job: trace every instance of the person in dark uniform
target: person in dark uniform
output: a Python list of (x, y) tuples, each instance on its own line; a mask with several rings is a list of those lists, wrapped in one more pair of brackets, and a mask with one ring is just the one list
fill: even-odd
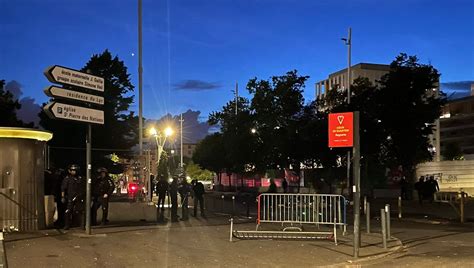
[(62, 183), (65, 177), (65, 173), (64, 169), (56, 169), (53, 175), (54, 180), (53, 185), (53, 190), (52, 195), (53, 193), (56, 204), (57, 214), (57, 219), (54, 223), (55, 228), (63, 228), (65, 223), (65, 216), (66, 204), (61, 201), (62, 197), (61, 193), (61, 189)]
[(203, 196), (205, 192), (205, 190), (203, 184), (195, 179), (192, 183), (193, 187), (192, 186), (193, 190), (194, 210), (194, 217), (197, 217), (197, 211), (198, 203), (199, 203), (201, 215), (203, 217), (205, 217), (204, 208), (204, 200)]
[(157, 182), (156, 187), (156, 193), (158, 196), (157, 218), (158, 221), (164, 221), (164, 205), (169, 186), (169, 185), (165, 178), (163, 177)]
[(270, 181), (270, 185), (268, 189), (267, 193), (277, 193), (277, 187), (275, 183), (273, 178), (271, 178)]
[(192, 189), (190, 184), (188, 183), (186, 178), (184, 177), (182, 180), (181, 187), (180, 185), (179, 192), (181, 197), (182, 203), (182, 220), (189, 220), (189, 214), (188, 210), (189, 200), (189, 196), (191, 193)]
[(61, 187), (61, 202), (66, 204), (65, 219), (65, 224), (64, 229), (67, 230), (71, 227), (71, 222), (76, 215), (81, 219), (81, 226), (83, 229), (85, 222), (84, 215), (83, 211), (84, 211), (85, 186), (85, 182), (82, 177), (77, 174), (79, 170), (79, 165), (71, 164), (68, 169), (68, 174), (62, 182)]
[(418, 183), (417, 181), (414, 186), (418, 194), (418, 196), (419, 204), (422, 205), (423, 201), (424, 197), (425, 198), (424, 194), (425, 190), (424, 191), (425, 185), (425, 178), (424, 176), (420, 176)]
[(284, 193), (288, 193), (288, 183), (286, 179), (287, 178), (283, 178), (282, 185), (283, 191)]
[(102, 225), (108, 224), (108, 206), (110, 198), (114, 190), (115, 186), (114, 182), (109, 175), (106, 168), (101, 168), (97, 171), (99, 171), (99, 176), (95, 180), (92, 186), (92, 191), (93, 201), (91, 217), (92, 219), (92, 224), (97, 225), (97, 210), (102, 206)]
[(169, 188), (169, 192), (171, 201), (172, 208), (171, 206), (171, 221), (173, 222), (177, 222), (179, 219), (177, 214), (178, 206), (178, 177), (176, 176), (174, 176)]

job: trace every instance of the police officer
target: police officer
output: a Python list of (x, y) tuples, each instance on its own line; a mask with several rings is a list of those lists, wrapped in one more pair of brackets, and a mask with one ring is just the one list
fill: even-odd
[(92, 222), (95, 226), (97, 223), (97, 210), (102, 206), (102, 225), (108, 224), (108, 206), (110, 198), (114, 190), (115, 186), (114, 182), (109, 175), (106, 168), (101, 168), (98, 170), (99, 176), (95, 180), (92, 186), (93, 205), (92, 208)]
[(157, 217), (158, 221), (164, 221), (164, 205), (166, 196), (168, 191), (169, 185), (165, 178), (161, 177), (159, 181), (157, 182), (155, 190), (158, 197)]
[(179, 192), (181, 197), (182, 203), (182, 220), (187, 220), (189, 219), (188, 214), (189, 196), (192, 190), (191, 186), (187, 181), (187, 179), (183, 176), (181, 185), (179, 188)]
[(177, 197), (178, 193), (178, 177), (176, 176), (174, 176), (169, 188), (169, 192), (171, 201), (172, 208), (171, 206), (171, 221), (173, 222), (177, 222), (179, 219), (177, 214), (178, 206), (178, 201)]
[(79, 170), (79, 165), (73, 164), (68, 167), (68, 174), (62, 182), (61, 187), (61, 202), (66, 204), (65, 219), (65, 224), (64, 229), (67, 230), (70, 228), (71, 222), (73, 218), (73, 214), (79, 216), (81, 220), (81, 227), (84, 227), (85, 221), (83, 210), (84, 210), (85, 184), (85, 182), (82, 177), (77, 174)]
[(201, 215), (203, 217), (205, 217), (204, 210), (204, 200), (203, 196), (205, 192), (205, 190), (203, 184), (195, 179), (194, 179), (192, 183), (193, 187), (192, 186), (193, 190), (194, 210), (194, 217), (197, 217), (197, 209), (198, 203), (199, 203)]

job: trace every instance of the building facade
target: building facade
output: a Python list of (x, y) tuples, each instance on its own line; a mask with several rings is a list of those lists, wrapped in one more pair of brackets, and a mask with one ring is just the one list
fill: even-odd
[[(360, 77), (364, 77), (369, 79), (369, 81), (375, 84), (380, 80), (383, 75), (387, 74), (390, 70), (390, 65), (380, 64), (364, 63), (360, 63), (351, 67), (351, 83), (356, 79)], [(340, 89), (345, 90), (348, 86), (348, 81), (349, 83), (347, 68), (330, 74), (329, 74), (328, 78), (320, 81), (316, 83), (316, 99), (324, 96), (329, 90), (336, 89)]]
[(470, 159), (474, 160), (474, 83), (471, 87), (471, 96), (453, 100), (449, 102), (443, 109), (443, 114), (440, 120), (441, 138), (441, 151), (443, 151), (448, 145), (453, 144), (458, 147), (459, 147), (465, 159)]

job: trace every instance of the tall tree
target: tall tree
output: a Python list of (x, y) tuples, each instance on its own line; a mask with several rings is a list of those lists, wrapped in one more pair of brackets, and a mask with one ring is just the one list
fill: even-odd
[(379, 89), (373, 103), (378, 108), (376, 112), (382, 127), (386, 133), (382, 149), (389, 152), (388, 163), (394, 165), (402, 165), (409, 178), (413, 179), (416, 165), (422, 162), (431, 160), (433, 156), (429, 139), (429, 135), (433, 134), (435, 121), (441, 114), (441, 108), (446, 102), (445, 95), (438, 89), (440, 73), (430, 64), (421, 64), (416, 56), (412, 56), (402, 53), (390, 64), (390, 72), (381, 78)]
[[(132, 154), (130, 150), (138, 141), (138, 119), (129, 109), (133, 101), (133, 97), (132, 93), (134, 88), (130, 80), (130, 75), (125, 65), (117, 56), (113, 57), (109, 51), (105, 50), (103, 53), (94, 55), (81, 70), (97, 76), (103, 77), (105, 81), (104, 95), (105, 101), (103, 108), (105, 120), (105, 125), (93, 126), (92, 133), (92, 147), (98, 149), (93, 151), (93, 163), (96, 165), (110, 165), (111, 161), (105, 156), (115, 152), (121, 156)], [(63, 166), (73, 162), (78, 162), (84, 165), (84, 151), (76, 149), (82, 149), (86, 146), (84, 145), (86, 127), (85, 124), (53, 120), (49, 119), (42, 111), (40, 115), (41, 120), (40, 123), (45, 129), (53, 131), (53, 139), (50, 143), (53, 148), (51, 155), (53, 161), (58, 166)]]
[(296, 144), (299, 131), (298, 118), (304, 107), (303, 89), (309, 76), (300, 76), (296, 70), (287, 72), (284, 76), (274, 76), (270, 80), (259, 80), (256, 78), (250, 80), (247, 85), (247, 90), (252, 96), (250, 110), (254, 116), (255, 128), (257, 134), (262, 145), (258, 152), (265, 158), (262, 161), (264, 168), (284, 168), (289, 167), (292, 163), (295, 168), (299, 169), (299, 164), (293, 162), (291, 156), (298, 148)]

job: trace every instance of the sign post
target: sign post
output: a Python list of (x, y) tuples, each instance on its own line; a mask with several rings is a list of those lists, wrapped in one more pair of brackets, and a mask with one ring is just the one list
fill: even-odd
[(357, 110), (356, 112), (338, 113), (329, 114), (328, 119), (328, 142), (329, 147), (353, 147), (353, 173), (354, 181), (353, 190), (354, 212), (354, 234), (353, 247), (354, 251), (353, 254), (355, 258), (359, 258), (359, 251), (361, 239), (360, 235), (360, 143), (359, 120), (359, 113)]
[[(47, 96), (55, 98), (52, 102), (48, 103), (43, 109), (48, 116), (52, 119), (59, 119), (87, 123), (86, 144), (86, 203), (85, 207), (86, 217), (86, 234), (91, 235), (91, 171), (92, 167), (91, 162), (91, 124), (95, 124), (104, 125), (104, 110), (94, 109), (94, 105), (99, 106), (104, 105), (104, 97), (92, 94), (90, 92), (104, 92), (104, 79), (100, 77), (61, 66), (55, 65), (46, 69), (44, 74), (49, 81), (53, 83), (57, 83), (69, 87), (67, 88), (52, 86), (47, 87), (44, 91)], [(69, 104), (69, 102), (77, 103), (87, 107), (73, 105)], [(65, 101), (67, 103), (57, 102), (56, 99)], [(86, 90), (87, 92), (80, 92)]]

